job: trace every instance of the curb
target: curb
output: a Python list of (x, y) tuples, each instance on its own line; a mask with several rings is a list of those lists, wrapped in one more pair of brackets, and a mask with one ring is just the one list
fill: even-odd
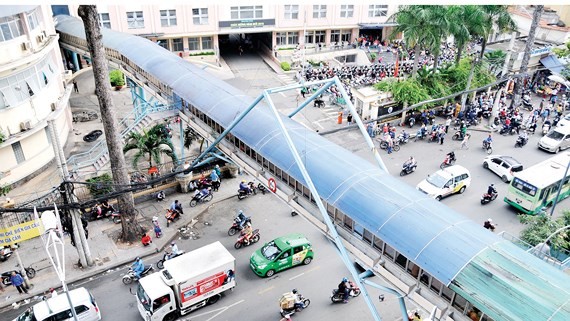
[[(135, 256), (120, 260), (113, 264), (105, 267), (94, 268), (87, 271), (83, 274), (74, 278), (66, 279), (66, 283), (69, 287), (70, 284), (85, 280), (109, 270), (115, 269), (121, 266), (130, 264), (136, 256)], [(25, 296), (18, 296), (18, 300), (12, 302), (8, 301), (0, 302), (0, 310), (9, 307), (14, 303), (18, 303), (22, 304), (22, 301), (26, 300), (30, 300), (29, 304), (35, 304), (34, 297), (44, 295), (49, 288), (50, 287), (38, 291), (39, 286), (35, 285), (28, 290), (28, 294)], [(154, 249), (147, 250), (145, 254), (139, 255), (142, 258), (146, 258), (161, 252), (167, 247), (170, 242), (178, 237), (177, 227), (176, 230), (172, 236), (168, 238), (160, 238), (160, 240), (167, 240), (162, 246), (158, 246)], [(210, 206), (226, 201), (237, 196), (235, 195), (231, 195), (218, 200), (215, 202), (210, 203), (208, 207), (198, 213), (188, 221), (184, 221), (182, 226), (190, 224), (192, 220), (209, 210)], [(61, 285), (54, 286), (55, 289), (60, 289)], [(32, 285), (33, 281), (29, 281)]]

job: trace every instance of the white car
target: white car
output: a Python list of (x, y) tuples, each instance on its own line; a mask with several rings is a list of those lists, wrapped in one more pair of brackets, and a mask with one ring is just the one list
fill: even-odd
[(557, 127), (565, 126), (569, 126), (570, 124), (570, 113), (561, 118), (557, 125)]
[(511, 181), (515, 173), (523, 170), (523, 165), (512, 157), (508, 156), (495, 155), (491, 155), (486, 157), (483, 161), (483, 167), (490, 170), (496, 174), (500, 177), (502, 181), (506, 183)]
[(471, 182), (471, 176), (469, 171), (461, 165), (454, 165), (440, 170), (431, 175), (430, 175), (416, 186), (416, 189), (439, 201), (444, 197), (457, 193), (462, 194)]

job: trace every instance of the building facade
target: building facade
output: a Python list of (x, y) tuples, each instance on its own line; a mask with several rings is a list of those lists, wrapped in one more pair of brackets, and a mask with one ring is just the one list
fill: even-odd
[(49, 121), (53, 120), (59, 142), (65, 145), (71, 126), (71, 116), (68, 101), (71, 90), (66, 88), (64, 81), (67, 75), (64, 70), (50, 7), (46, 5), (25, 6), (0, 6), (0, 129), (1, 133), (0, 146), (0, 185), (17, 183), (39, 171), (54, 159), (51, 136), (47, 126)]
[[(250, 39), (256, 47), (263, 46), (274, 50), (294, 48), (298, 45), (313, 47), (327, 47), (350, 43), (361, 35), (370, 35), (380, 40), (387, 39), (393, 25), (386, 20), (397, 10), (397, 5), (375, 4), (313, 4), (309, 5), (297, 3), (287, 4), (268, 4), (261, 2), (257, 5), (222, 5), (198, 4), (188, 5), (176, 4), (154, 5), (97, 5), (101, 25), (107, 28), (146, 37), (182, 57), (208, 53), (218, 55), (232, 36)], [(77, 17), (77, 5), (71, 5), (66, 9), (54, 10)]]

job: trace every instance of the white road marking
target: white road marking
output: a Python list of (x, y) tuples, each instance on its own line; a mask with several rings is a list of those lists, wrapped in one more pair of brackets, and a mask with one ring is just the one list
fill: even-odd
[(302, 273), (301, 273), (289, 279), (289, 281), (293, 280), (305, 274), (304, 272)]
[(262, 294), (271, 290), (275, 288), (275, 286), (271, 286), (271, 287), (265, 289), (258, 292), (258, 294)]
[(284, 97), (286, 97), (286, 95), (282, 92), (280, 92), (278, 93)]
[(321, 124), (320, 125), (318, 121), (314, 121), (313, 124), (316, 125), (322, 129), (324, 129), (324, 128)]
[(228, 306), (224, 307), (203, 313), (199, 314), (195, 314), (191, 315), (194, 317), (198, 317), (207, 315), (212, 313), (217, 312), (215, 315), (208, 319), (206, 320), (208, 321), (212, 320), (216, 317), (230, 308), (236, 305), (243, 303), (246, 300), (241, 300)]

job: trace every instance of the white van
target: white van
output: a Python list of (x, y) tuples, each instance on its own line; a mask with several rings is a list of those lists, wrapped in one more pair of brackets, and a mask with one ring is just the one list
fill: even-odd
[(541, 138), (538, 144), (538, 147), (547, 151), (557, 153), (561, 150), (565, 149), (570, 148), (570, 126), (563, 126), (561, 127), (557, 127), (549, 131), (545, 136)]
[[(69, 302), (65, 294), (61, 293), (56, 296), (36, 304), (28, 309), (13, 321), (73, 321), (73, 316), (69, 306)], [(68, 292), (79, 320), (82, 321), (97, 321), (101, 320), (101, 313), (92, 294), (86, 288), (82, 287)]]

